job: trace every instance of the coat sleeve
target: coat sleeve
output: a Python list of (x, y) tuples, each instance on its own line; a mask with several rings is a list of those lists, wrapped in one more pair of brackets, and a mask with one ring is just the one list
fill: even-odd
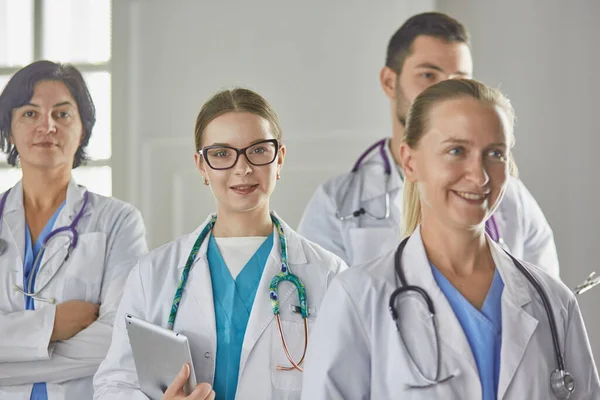
[(45, 305), (35, 310), (26, 310), (10, 312), (0, 309), (0, 385), (4, 377), (11, 373), (10, 365), (17, 362), (36, 361), (42, 361), (49, 360), (54, 349), (54, 345), (49, 343), (53, 330), (56, 307), (55, 305)]
[[(49, 334), (45, 329), (43, 335), (45, 348), (39, 343), (35, 344), (38, 357), (32, 351), (26, 360), (22, 355), (20, 362), (0, 362), (0, 385), (15, 385), (42, 382), (60, 383), (69, 380), (92, 376), (105, 356), (110, 344), (113, 323), (115, 319), (117, 309), (123, 293), (124, 284), (128, 274), (139, 257), (147, 251), (145, 229), (141, 214), (131, 206), (126, 214), (116, 220), (107, 244), (100, 298), (99, 318), (88, 327), (68, 340), (48, 344), (54, 323), (54, 312), (52, 312), (52, 322), (42, 321), (50, 327)], [(21, 347), (29, 344), (21, 337), (19, 341)], [(32, 323), (27, 329), (36, 332), (32, 327), (36, 323)], [(53, 350), (46, 358), (41, 357), (44, 352), (49, 353)], [(39, 310), (50, 309), (46, 307)]]
[(336, 206), (332, 194), (326, 192), (324, 185), (320, 185), (306, 207), (298, 227), (298, 233), (309, 240), (316, 243), (337, 255), (349, 265), (351, 256), (349, 250), (345, 248), (343, 241), (342, 228), (342, 222), (336, 216)]
[(138, 377), (125, 325), (124, 316), (127, 313), (146, 320), (145, 312), (146, 296), (141, 275), (141, 261), (132, 271), (126, 283), (126, 289), (119, 307), (112, 334), (112, 341), (106, 357), (99, 367), (94, 377), (94, 399), (119, 400), (130, 400), (147, 399), (147, 396), (143, 394), (139, 388)]
[(588, 400), (597, 399), (600, 394), (600, 381), (582, 316), (575, 296), (571, 295), (568, 314), (567, 329), (566, 339), (564, 348), (565, 368), (573, 376), (575, 383), (575, 389), (570, 399), (575, 400)]
[(369, 399), (370, 393), (370, 342), (368, 332), (356, 306), (341, 280), (342, 275), (334, 279), (322, 302), (320, 313), (312, 332), (305, 365), (302, 394), (302, 400), (328, 400), (341, 399), (348, 400)]
[(523, 260), (539, 267), (551, 275), (557, 278), (559, 277), (559, 262), (553, 232), (543, 212), (533, 196), (520, 180), (515, 179), (520, 207), (519, 213), (522, 219), (522, 224), (524, 231), (524, 245)]

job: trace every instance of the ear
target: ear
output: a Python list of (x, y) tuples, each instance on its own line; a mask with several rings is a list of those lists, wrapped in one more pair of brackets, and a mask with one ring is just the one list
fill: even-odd
[(194, 155), (194, 162), (196, 166), (204, 180), (205, 181), (209, 180), (208, 179), (208, 175), (206, 171), (206, 163), (205, 163), (203, 158), (199, 153), (195, 152)]
[(281, 144), (278, 151), (277, 164), (277, 171), (279, 172), (281, 169), (284, 163), (284, 160), (286, 152), (286, 146), (282, 144)]
[(406, 142), (402, 142), (400, 146), (400, 161), (405, 177), (405, 179), (413, 183), (417, 181), (418, 174), (417, 172), (415, 156), (414, 151)]
[(386, 96), (391, 100), (395, 99), (395, 90), (397, 78), (396, 72), (386, 66), (381, 69), (380, 74), (380, 83), (383, 90)]

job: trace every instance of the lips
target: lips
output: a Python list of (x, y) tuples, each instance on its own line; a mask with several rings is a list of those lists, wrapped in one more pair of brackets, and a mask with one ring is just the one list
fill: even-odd
[(230, 187), (231, 190), (238, 194), (243, 195), (247, 195), (253, 192), (257, 189), (259, 185), (257, 184), (241, 184), (239, 185), (235, 185)]
[(488, 198), (490, 193), (489, 192), (485, 193), (470, 192), (456, 191), (451, 191), (459, 197), (463, 199), (471, 204), (481, 204)]
[(44, 142), (40, 143), (35, 143), (34, 146), (38, 147), (49, 148), (57, 146), (57, 144), (50, 142)]

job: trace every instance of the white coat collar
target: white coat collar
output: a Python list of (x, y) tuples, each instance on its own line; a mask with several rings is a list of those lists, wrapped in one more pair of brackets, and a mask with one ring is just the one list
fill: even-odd
[[(528, 344), (538, 324), (538, 320), (523, 308), (532, 301), (532, 289), (525, 277), (517, 268), (510, 257), (506, 254), (502, 248), (486, 235), (495, 265), (504, 283), (504, 288), (502, 296), (502, 335), (501, 358), (502, 362), (498, 390), (498, 399), (502, 399), (508, 388), (524, 355)], [(434, 304), (441, 339), (446, 345), (446, 349), (453, 349), (458, 354), (463, 354), (471, 368), (477, 373), (477, 368), (469, 345), (463, 330), (444, 294), (435, 282), (424, 247), (419, 225), (406, 244), (402, 259), (402, 264), (406, 276), (407, 284), (421, 287), (426, 290)]]
[[(269, 289), (272, 278), (281, 271), (281, 248), (278, 234), (274, 228), (274, 242), (257, 289), (256, 297), (251, 312), (242, 348), (239, 373), (241, 375), (251, 352), (256, 343), (274, 318), (269, 297)], [(188, 282), (190, 294), (200, 306), (201, 310), (206, 309), (205, 318), (211, 329), (212, 340), (216, 342), (216, 327), (214, 311), (214, 303), (210, 272), (207, 257), (208, 240), (205, 240), (200, 247), (193, 266), (190, 272), (190, 278)], [(308, 263), (300, 236), (295, 232), (282, 220), (276, 214), (272, 213), (278, 218), (282, 226), (287, 243), (288, 251), (288, 261), (290, 268), (294, 273), (294, 266)], [(215, 214), (210, 214), (202, 224), (191, 234), (182, 248), (179, 257), (180, 263), (177, 268), (183, 270), (190, 252), (196, 240), (204, 228)], [(279, 293), (280, 303), (284, 303), (297, 290), (291, 285), (281, 285)]]
[[(18, 249), (21, 257), (21, 261), (24, 260), (25, 217), (24, 213), (22, 181), (19, 181), (10, 191), (7, 197), (4, 211), (1, 217), (3, 222), (6, 222), (5, 227), (7, 226)], [(83, 205), (83, 199), (86, 189), (78, 185), (72, 177), (68, 185), (65, 206), (58, 216), (53, 228), (70, 225), (72, 221)], [(44, 253), (43, 260), (51, 258), (62, 246), (58, 241), (49, 246)], [(92, 206), (88, 203), (82, 217), (90, 214)]]
[[(87, 188), (78, 185), (72, 177), (68, 183), (66, 199), (64, 210), (70, 218), (74, 217), (80, 210), (83, 203), (84, 194)], [(11, 190), (7, 198), (4, 213), (5, 215), (20, 210), (24, 210), (23, 201), (23, 194), (22, 181), (19, 181)], [(88, 214), (91, 212), (89, 207), (86, 208), (84, 215)]]
[[(300, 236), (290, 228), (288, 224), (279, 217), (273, 210), (271, 214), (278, 218), (282, 226), (287, 244), (288, 263), (292, 264), (306, 264), (307, 260)], [(182, 246), (182, 255), (180, 258), (181, 262), (178, 266), (179, 269), (183, 269), (187, 261), (187, 256), (190, 252), (195, 242), (204, 228), (217, 213), (211, 213), (199, 227), (190, 234), (184, 246)], [(273, 249), (271, 254), (277, 254), (280, 259), (281, 256), (281, 247), (278, 233), (275, 227), (273, 227), (274, 241)], [(208, 244), (208, 240), (204, 240), (199, 249), (195, 262), (200, 258), (206, 258)]]

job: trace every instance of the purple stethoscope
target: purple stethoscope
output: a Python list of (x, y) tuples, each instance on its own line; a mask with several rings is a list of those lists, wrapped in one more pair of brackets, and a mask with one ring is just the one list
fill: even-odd
[[(23, 294), (36, 300), (54, 304), (55, 298), (44, 298), (39, 296), (39, 293), (44, 290), (48, 284), (56, 274), (52, 277), (40, 288), (36, 292), (32, 286), (33, 278), (40, 270), (42, 266), (40, 262), (42, 256), (50, 241), (55, 238), (66, 233), (69, 234), (69, 244), (66, 255), (56, 271), (59, 271), (69, 258), (72, 252), (76, 248), (78, 241), (78, 234), (76, 227), (80, 220), (87, 206), (89, 197), (89, 191), (84, 192), (84, 201), (80, 210), (70, 225), (58, 228), (52, 231), (45, 239), (42, 246), (35, 259), (33, 265), (33, 269), (27, 281), (27, 289), (14, 285), (13, 289), (18, 292)], [(2, 219), (4, 208), (10, 189), (3, 195), (0, 201), (0, 234), (2, 227)], [(0, 257), (6, 252), (7, 246), (7, 242), (0, 238)]]
[[(350, 188), (352, 187), (356, 174), (363, 162), (374, 150), (378, 149), (380, 156), (384, 163), (384, 169), (386, 185), (385, 198), (385, 212), (383, 216), (378, 216), (370, 213), (362, 207), (346, 215), (342, 215), (340, 211), (341, 207), (337, 204), (336, 211), (336, 217), (342, 221), (358, 217), (365, 215), (376, 220), (384, 220), (390, 218), (390, 196), (389, 183), (391, 179), (391, 163), (385, 149), (387, 139), (381, 139), (372, 145), (362, 153), (355, 163), (351, 171), (349, 182), (341, 203), (344, 204)], [(490, 237), (504, 248), (509, 249), (501, 236), (495, 217), (491, 216), (486, 222), (486, 231)]]

